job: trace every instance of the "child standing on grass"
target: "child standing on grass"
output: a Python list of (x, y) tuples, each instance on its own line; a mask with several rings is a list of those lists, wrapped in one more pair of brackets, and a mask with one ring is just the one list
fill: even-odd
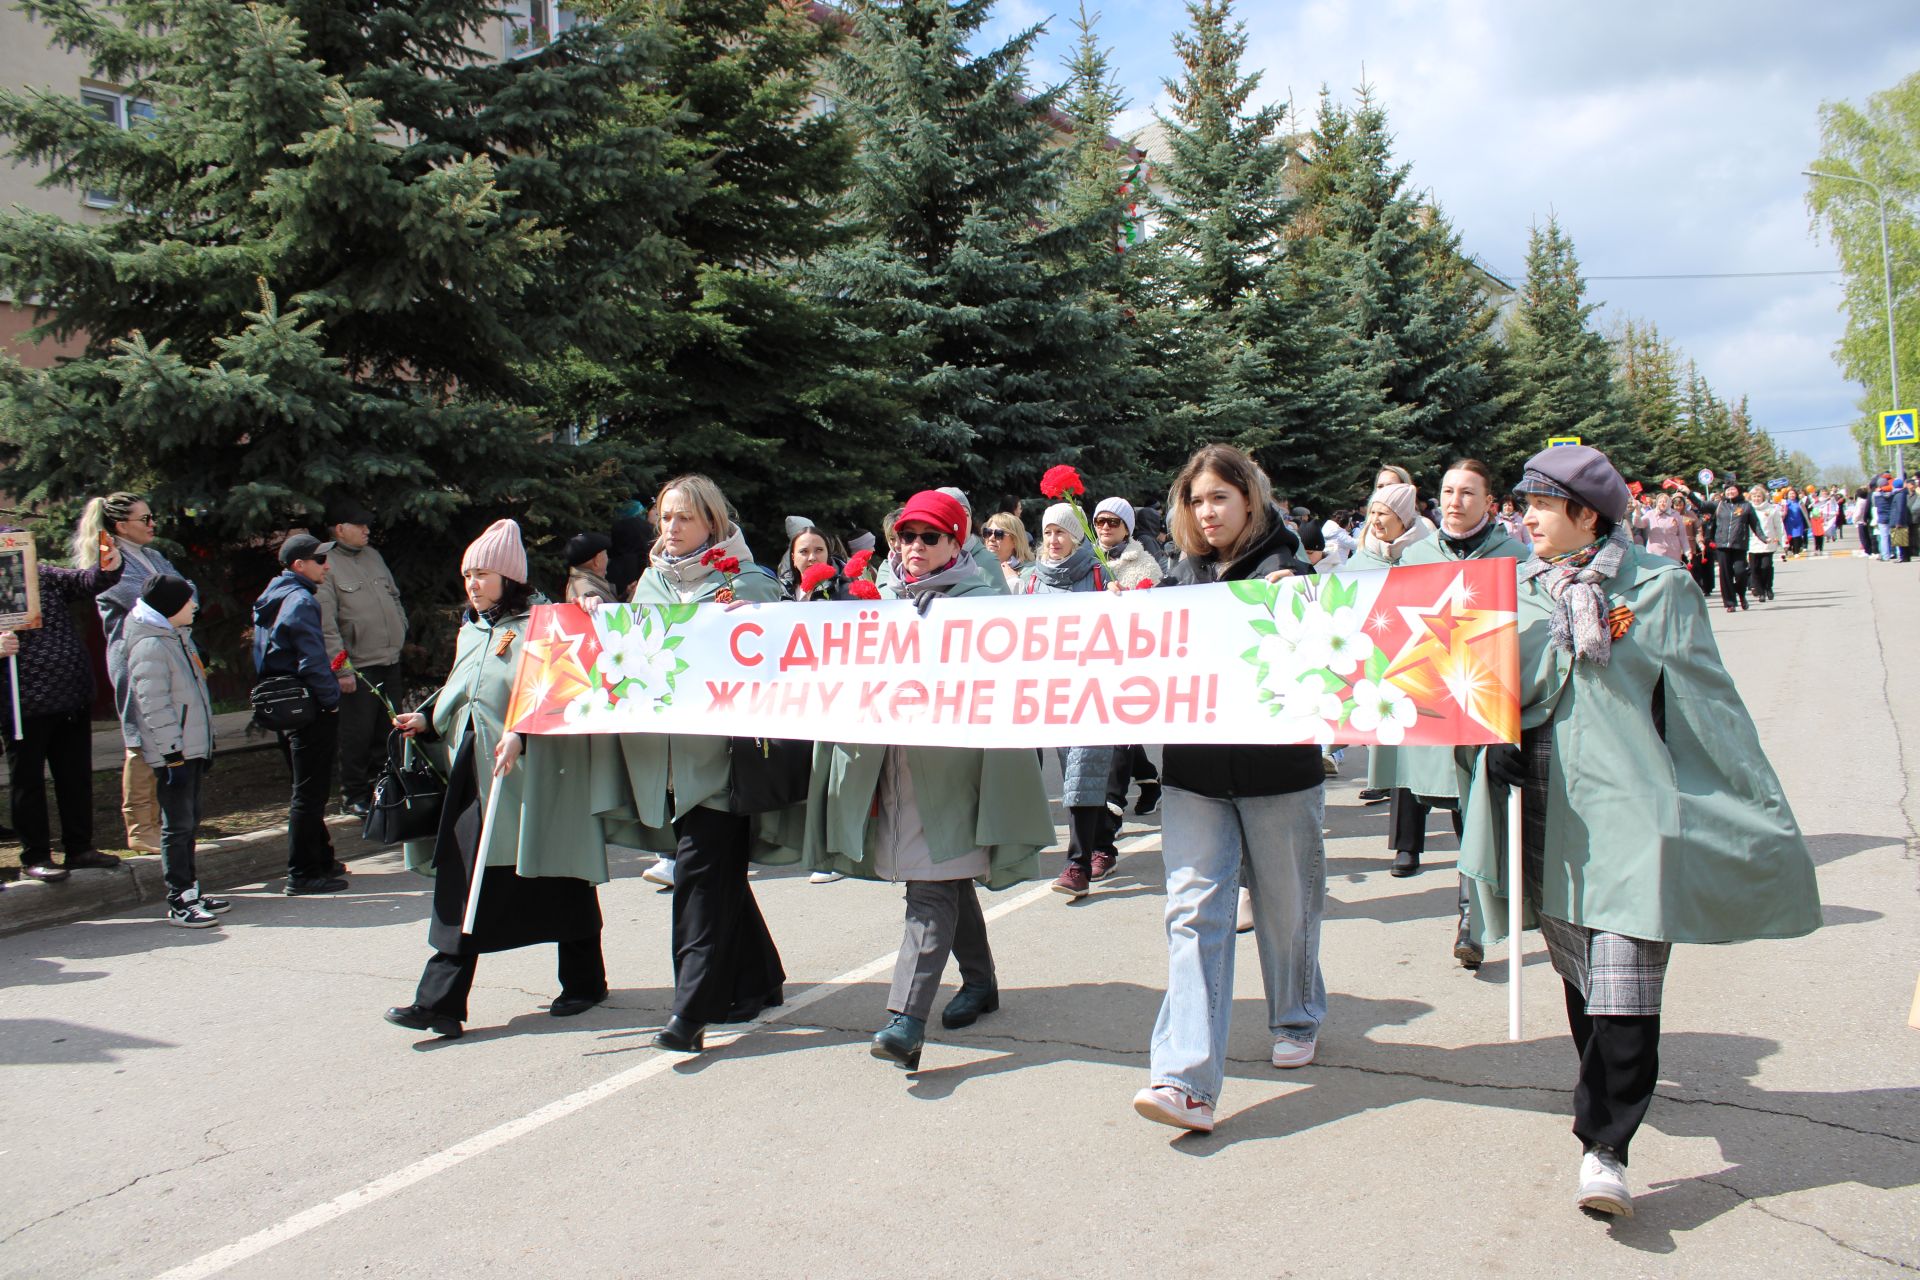
[(125, 631), (130, 694), (125, 713), (138, 736), (145, 761), (155, 770), (161, 817), (162, 866), (167, 890), (167, 920), (178, 927), (203, 928), (218, 924), (217, 913), (228, 910), (230, 902), (201, 895), (195, 867), (196, 836), (201, 814), (201, 781), (211, 765), (213, 734), (211, 706), (204, 670), (190, 641), (191, 624), (198, 608), (188, 581), (164, 572), (148, 580), (127, 620)]

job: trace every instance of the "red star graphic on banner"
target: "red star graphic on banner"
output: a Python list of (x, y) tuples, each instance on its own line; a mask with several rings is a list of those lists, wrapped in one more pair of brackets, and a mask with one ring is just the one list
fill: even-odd
[(1514, 740), (1518, 733), (1518, 690), (1503, 679), (1503, 671), (1517, 671), (1517, 618), (1514, 612), (1478, 607), (1464, 573), (1456, 575), (1432, 605), (1396, 606), (1410, 634), (1385, 671), (1385, 678), (1407, 692), (1424, 709), (1446, 700), (1503, 740)]

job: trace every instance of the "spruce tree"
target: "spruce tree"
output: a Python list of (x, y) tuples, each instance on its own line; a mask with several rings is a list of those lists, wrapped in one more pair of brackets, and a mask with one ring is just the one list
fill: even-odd
[(196, 548), (196, 573), (235, 573), (234, 594), (251, 597), (268, 567), (243, 551), (293, 524), (314, 522), (332, 498), (350, 494), (380, 513), (382, 543), (419, 618), (455, 596), (458, 547), (491, 518), (516, 514), (534, 537), (604, 524), (601, 504), (628, 487), (620, 454), (542, 409), (539, 362), (566, 346), (608, 352), (632, 336), (623, 298), (648, 286), (660, 222), (685, 200), (685, 182), (662, 166), (659, 128), (608, 123), (608, 104), (645, 78), (658, 45), (645, 27), (617, 16), (577, 28), (541, 52), (506, 63), (484, 59), (470, 47), (495, 9), (478, 1), (303, 0), (247, 5), (198, 0), (48, 0), (25, 7), (106, 78), (157, 108), (145, 130), (119, 130), (58, 93), (0, 93), (0, 124), (19, 158), (51, 166), (50, 184), (109, 193), (117, 207), (97, 222), (16, 211), (0, 215), (0, 288), (40, 303), (43, 334), (87, 339), (84, 356), (43, 373), (9, 366), (0, 393), (5, 485), (30, 502), (71, 503), (86, 494), (124, 486), (150, 494), (172, 537)]
[(1627, 320), (1614, 340), (1615, 380), (1623, 398), (1626, 430), (1638, 439), (1648, 479), (1688, 476), (1693, 463), (1681, 425), (1681, 384), (1676, 351), (1653, 324)]
[(1087, 465), (1099, 447), (1123, 454), (1106, 401), (1121, 347), (1113, 338), (1114, 315), (1089, 301), (1089, 270), (1074, 261), (1096, 230), (1046, 215), (1062, 191), (1064, 161), (1048, 123), (1059, 93), (1030, 93), (1025, 67), (1038, 27), (980, 54), (968, 48), (990, 12), (990, 0), (862, 0), (853, 7), (851, 36), (833, 72), (859, 146), (849, 204), (861, 232), (850, 244), (822, 255), (809, 277), (852, 331), (887, 341), (891, 386), (905, 407), (880, 447), (909, 462), (913, 484), (957, 484), (975, 494), (1031, 494), (1044, 467), (1057, 461)]
[(1612, 390), (1610, 353), (1603, 338), (1588, 324), (1597, 305), (1586, 302), (1575, 249), (1553, 216), (1542, 226), (1535, 225), (1530, 235), (1526, 279), (1518, 309), (1510, 325), (1508, 370), (1518, 397), (1513, 417), (1496, 446), (1502, 475), (1517, 475), (1524, 460), (1557, 436), (1579, 436), (1586, 443), (1609, 452), (1625, 474), (1639, 471), (1637, 450), (1620, 450), (1619, 407)]

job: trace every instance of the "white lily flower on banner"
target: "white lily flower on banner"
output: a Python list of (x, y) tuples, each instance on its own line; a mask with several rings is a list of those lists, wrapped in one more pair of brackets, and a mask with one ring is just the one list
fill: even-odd
[(1374, 732), (1382, 745), (1393, 746), (1404, 741), (1406, 729), (1416, 721), (1418, 714), (1417, 706), (1405, 692), (1388, 682), (1363, 679), (1354, 684), (1352, 694), (1354, 706), (1349, 723), (1361, 732)]

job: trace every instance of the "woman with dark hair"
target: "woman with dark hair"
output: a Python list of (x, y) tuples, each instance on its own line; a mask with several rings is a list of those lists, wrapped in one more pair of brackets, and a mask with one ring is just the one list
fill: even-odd
[(830, 538), (810, 522), (800, 517), (788, 517), (789, 541), (778, 570), (778, 579), (786, 600), (801, 599), (800, 580), (807, 570), (817, 564), (829, 564), (837, 567), (845, 562), (845, 556), (835, 554)]
[[(1658, 1086), (1661, 999), (1672, 945), (1800, 936), (1819, 927), (1821, 912), (1812, 859), (1735, 684), (1721, 663), (1704, 599), (1676, 563), (1636, 548), (1617, 523), (1629, 503), (1627, 485), (1603, 453), (1588, 446), (1548, 448), (1529, 460), (1519, 490), (1528, 494), (1535, 553), (1518, 572), (1521, 743), (1484, 748), (1463, 792), (1466, 820), (1460, 867), (1473, 879), (1482, 944), (1506, 933), (1508, 895), (1518, 890), (1562, 981), (1569, 1027), (1579, 1063), (1572, 1099), (1574, 1134), (1583, 1147), (1574, 1202), (1585, 1211), (1630, 1217), (1634, 1207), (1625, 1177), (1630, 1145)], [(1509, 884), (1504, 853), (1508, 789), (1522, 791), (1522, 884)]]
[[(533, 603), (547, 603), (527, 586), (527, 560), (518, 525), (500, 519), (467, 549), (461, 566), (467, 604), (449, 679), (418, 711), (396, 716), (392, 724), (405, 736), (432, 745), (448, 783), (435, 839), (405, 845), (407, 867), (435, 878), (429, 941), (433, 948), (412, 1004), (389, 1009), (384, 1016), (394, 1024), (455, 1039), (462, 1034), (479, 954), (550, 942), (557, 944), (560, 993), (548, 1010), (555, 1018), (576, 1015), (606, 999), (607, 990), (597, 886), (607, 880), (606, 831), (588, 788), (594, 754), (611, 750), (606, 738), (543, 735), (527, 743), (506, 728), (505, 717)], [(462, 931), (474, 876), (482, 876), (475, 929)], [(481, 830), (494, 788), (500, 789), (491, 825)]]
[[(1325, 891), (1323, 764), (1318, 746), (1223, 746), (1168, 745), (1162, 760), (1162, 824), (1166, 882), (1165, 922), (1169, 949), (1168, 984), (1151, 1040), (1149, 1084), (1132, 1101), (1137, 1114), (1156, 1122), (1199, 1132), (1211, 1132), (1225, 1069), (1234, 977), (1236, 904), (1243, 882), (1250, 890), (1275, 1068), (1297, 1068), (1311, 1063), (1327, 1001), (1318, 955)], [(1168, 500), (1170, 533), (1182, 554), (1162, 588), (1313, 572), (1273, 503), (1265, 476), (1249, 456), (1227, 445), (1207, 445), (1193, 455), (1174, 481)]]

